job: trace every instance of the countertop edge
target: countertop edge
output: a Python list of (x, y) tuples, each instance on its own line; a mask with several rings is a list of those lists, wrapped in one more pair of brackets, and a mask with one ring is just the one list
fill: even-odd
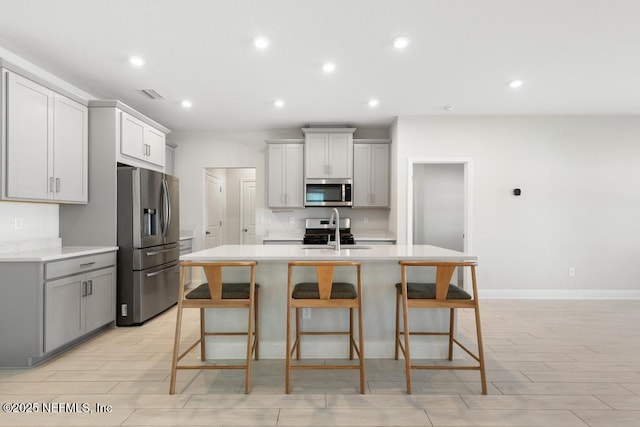
[(0, 262), (46, 262), (55, 261), (83, 256), (92, 255), (117, 251), (119, 246), (92, 246), (88, 247), (76, 246), (72, 247), (65, 247), (26, 251), (22, 252), (6, 253), (0, 254)]

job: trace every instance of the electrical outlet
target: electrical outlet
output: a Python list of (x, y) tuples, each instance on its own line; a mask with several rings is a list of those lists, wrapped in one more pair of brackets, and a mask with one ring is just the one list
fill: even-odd
[(575, 268), (571, 267), (568, 269), (568, 273), (569, 277), (574, 277), (575, 275)]
[(305, 319), (310, 319), (311, 317), (311, 309), (309, 308), (303, 308), (302, 311), (302, 317)]
[(21, 230), (23, 227), (23, 219), (21, 218), (15, 218), (14, 221), (14, 228), (17, 230)]

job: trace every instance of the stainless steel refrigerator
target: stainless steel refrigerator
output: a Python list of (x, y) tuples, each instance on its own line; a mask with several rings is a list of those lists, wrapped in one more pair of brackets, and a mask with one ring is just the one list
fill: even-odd
[(180, 275), (179, 266), (179, 185), (178, 178), (146, 169), (127, 166), (119, 166), (117, 179), (118, 243), (117, 326), (138, 325), (167, 309), (177, 302)]

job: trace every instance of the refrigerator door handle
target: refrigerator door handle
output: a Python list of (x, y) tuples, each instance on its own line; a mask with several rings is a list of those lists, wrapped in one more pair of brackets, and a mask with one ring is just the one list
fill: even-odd
[(166, 181), (163, 177), (161, 184), (161, 229), (162, 235), (166, 237), (168, 226), (167, 219), (168, 221), (167, 206), (167, 190)]
[(163, 180), (163, 181), (165, 188), (165, 198), (167, 214), (165, 236), (168, 234), (172, 220), (172, 211), (171, 207), (172, 203), (171, 196), (169, 189), (168, 183), (166, 179)]
[(153, 277), (161, 274), (166, 271), (171, 270), (171, 269), (176, 266), (174, 265), (171, 266), (151, 273), (146, 273), (146, 277)]

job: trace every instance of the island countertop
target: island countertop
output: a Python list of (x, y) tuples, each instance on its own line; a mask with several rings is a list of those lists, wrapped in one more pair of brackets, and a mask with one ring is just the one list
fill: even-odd
[(360, 261), (389, 261), (410, 260), (443, 261), (477, 260), (477, 256), (434, 246), (428, 245), (342, 245), (340, 251), (336, 251), (332, 248), (321, 248), (317, 245), (224, 245), (195, 252), (181, 256), (180, 260), (195, 261), (236, 261), (241, 260), (274, 261), (279, 262), (301, 260), (334, 260), (338, 259)]

